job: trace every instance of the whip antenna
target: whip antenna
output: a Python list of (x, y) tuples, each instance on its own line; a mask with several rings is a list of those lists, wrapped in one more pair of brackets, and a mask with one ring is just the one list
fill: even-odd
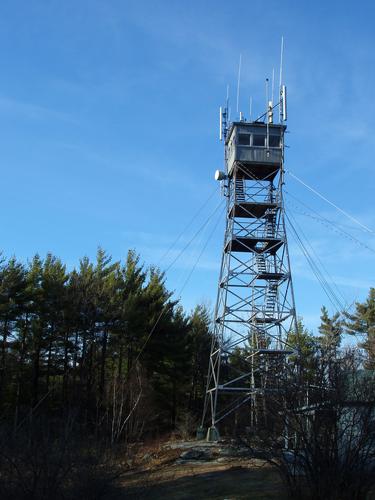
[(242, 61), (242, 54), (240, 54), (239, 61), (238, 77), (237, 88), (237, 115), (239, 111), (239, 104), (240, 86), (241, 69)]
[(280, 99), (279, 114), (279, 118), (280, 124), (283, 120), (282, 97), (282, 87), (283, 67), (283, 62), (284, 42), (284, 38), (282, 35), (281, 40), (280, 61), (279, 85)]

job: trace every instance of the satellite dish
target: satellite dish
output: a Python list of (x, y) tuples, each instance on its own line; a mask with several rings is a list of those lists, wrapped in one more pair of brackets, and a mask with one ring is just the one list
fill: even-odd
[(224, 180), (226, 178), (226, 174), (223, 171), (217, 170), (215, 172), (215, 180), (218, 181)]

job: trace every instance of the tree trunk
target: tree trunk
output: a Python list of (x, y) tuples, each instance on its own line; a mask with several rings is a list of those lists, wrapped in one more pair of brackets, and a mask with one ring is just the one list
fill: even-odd
[(106, 328), (105, 328), (103, 332), (102, 345), (101, 359), (100, 368), (100, 375), (99, 394), (99, 398), (101, 404), (103, 401), (104, 394), (105, 378), (105, 370), (106, 358), (107, 350), (108, 332)]
[(67, 403), (68, 387), (68, 355), (69, 351), (68, 346), (70, 334), (70, 330), (67, 330), (64, 337), (64, 352), (63, 373), (63, 386), (62, 391), (63, 401), (64, 407), (65, 407)]
[(26, 338), (28, 327), (28, 315), (26, 314), (25, 318), (24, 327), (22, 330), (21, 344), (20, 349), (20, 354), (18, 362), (17, 373), (16, 378), (17, 382), (16, 389), (15, 407), (14, 422), (14, 432), (16, 432), (18, 424), (19, 412), (20, 401), (21, 395), (21, 391), (22, 373), (26, 351)]
[(120, 339), (119, 353), (118, 366), (118, 380), (122, 379), (121, 378), (122, 373), (123, 357), (123, 348), (122, 339)]
[(48, 393), (49, 388), (50, 378), (51, 362), (52, 350), (52, 340), (50, 337), (48, 348), (47, 362), (46, 379), (46, 390)]
[(40, 366), (40, 356), (41, 348), (39, 340), (37, 344), (35, 347), (33, 365), (32, 388), (32, 408), (37, 404), (39, 393), (39, 388)]
[(8, 318), (4, 319), (3, 334), (1, 353), (1, 360), (0, 383), (0, 401), (2, 402), (4, 398), (5, 383), (6, 367), (6, 358), (7, 352), (6, 345), (8, 334)]

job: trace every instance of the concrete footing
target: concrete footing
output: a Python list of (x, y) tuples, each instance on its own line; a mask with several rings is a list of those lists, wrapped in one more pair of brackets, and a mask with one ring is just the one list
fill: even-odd
[(206, 429), (203, 427), (201, 426), (197, 428), (196, 435), (196, 439), (199, 440), (204, 440), (206, 436)]
[(206, 440), (209, 442), (218, 441), (220, 438), (219, 433), (216, 427), (215, 426), (211, 426), (208, 430)]

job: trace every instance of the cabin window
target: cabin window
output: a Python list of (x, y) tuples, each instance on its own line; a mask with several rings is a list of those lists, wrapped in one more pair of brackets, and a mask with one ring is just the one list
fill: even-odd
[(270, 135), (269, 138), (269, 147), (280, 147), (280, 136), (272, 135)]
[(261, 135), (255, 134), (253, 136), (253, 146), (265, 146), (265, 135)]
[(249, 146), (250, 144), (250, 134), (246, 134), (240, 133), (238, 135), (238, 144), (240, 145)]

